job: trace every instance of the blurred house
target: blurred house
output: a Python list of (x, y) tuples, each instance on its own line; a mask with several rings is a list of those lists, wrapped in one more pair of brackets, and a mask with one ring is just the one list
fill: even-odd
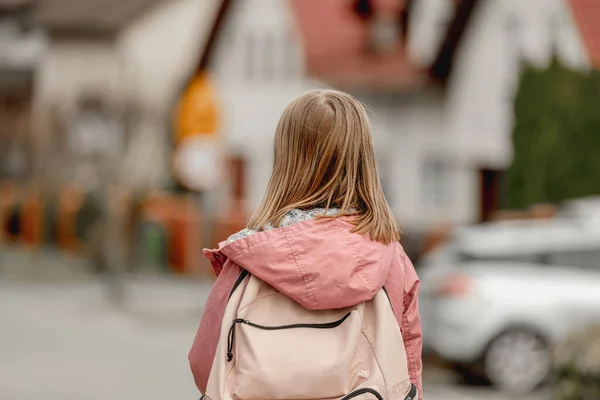
[[(513, 99), (523, 63), (527, 62), (541, 67), (547, 65), (553, 55), (557, 55), (565, 64), (573, 68), (589, 68), (591, 57), (586, 51), (586, 24), (599, 27), (598, 2), (582, 0), (464, 0), (456, 2), (433, 0), (415, 1), (411, 16), (409, 55), (417, 64), (430, 66), (430, 75), (444, 90), (444, 113), (440, 136), (447, 136), (446, 142), (447, 174), (450, 201), (462, 210), (455, 209), (460, 223), (487, 219), (499, 205), (501, 172), (510, 165), (512, 158)], [(588, 14), (588, 22), (580, 19), (581, 14)]]
[(32, 2), (27, 0), (0, 0), (0, 180), (5, 179), (20, 180), (28, 178), (32, 153), (31, 127), (30, 122), (31, 106), (36, 67), (44, 44), (44, 38), (40, 31), (32, 28), (29, 21)]
[(465, 210), (473, 206), (463, 198), (471, 194), (466, 187), (466, 169), (452, 168), (452, 160), (456, 152), (452, 137), (444, 130), (444, 90), (428, 76), (427, 68), (416, 64), (409, 58), (413, 6), (411, 2), (388, 0), (368, 1), (364, 0), (323, 2), (298, 0), (292, 2), (303, 41), (307, 72), (310, 77), (349, 92), (368, 105), (373, 113), (373, 132), (380, 164), (383, 184), (386, 195), (405, 232), (422, 232), (437, 224), (461, 222), (466, 219)]
[[(594, 23), (589, 16), (598, 12), (598, 2), (582, 0), (534, 0), (530, 1), (482, 0), (423, 0), (417, 1), (369, 0), (320, 2), (316, 0), (291, 1), (303, 41), (308, 76), (352, 93), (368, 104), (375, 114), (373, 122), (386, 194), (402, 225), (409, 231), (424, 231), (449, 224), (466, 224), (488, 219), (499, 206), (502, 171), (509, 166), (512, 158), (512, 103), (522, 63), (529, 62), (545, 65), (555, 53), (572, 68), (590, 68), (590, 55), (586, 52), (591, 42), (597, 46), (597, 32), (585, 33)], [(581, 15), (588, 15), (587, 21), (582, 21)]]
[(280, 114), (291, 99), (309, 89), (323, 85), (347, 90), (368, 105), (373, 113), (373, 127), (384, 187), (391, 205), (407, 232), (423, 232), (442, 225), (471, 223), (486, 219), (497, 209), (502, 171), (511, 163), (512, 99), (522, 60), (545, 64), (554, 51), (572, 67), (587, 68), (598, 53), (596, 0), (240, 0), (44, 0), (37, 2), (33, 21), (48, 32), (48, 45), (35, 78), (35, 113), (38, 153), (62, 155), (51, 160), (40, 157), (39, 165), (61, 164), (64, 175), (53, 173), (53, 168), (37, 168), (49, 174), (92, 187), (98, 186), (98, 153), (107, 156), (100, 162), (113, 168), (112, 175), (128, 184), (139, 187), (158, 186), (169, 180), (172, 110), (191, 74), (201, 70), (215, 89), (219, 113), (218, 129), (231, 150), (246, 161), (239, 171), (245, 178), (246, 212), (257, 207), (267, 183), (272, 164), (272, 136)]
[(231, 151), (244, 159), (245, 197), (248, 212), (256, 208), (264, 193), (272, 167), (272, 139), (277, 122), (285, 107), (292, 99), (315, 85), (306, 78), (301, 40), (295, 25), (293, 11), (288, 1), (274, 0), (221, 0), (220, 12), (214, 19), (213, 32), (202, 56), (218, 95), (221, 112), (220, 129)]
[[(278, 119), (286, 105), (295, 97), (312, 88), (324, 86), (332, 86), (351, 91), (375, 111), (375, 138), (382, 157), (381, 163), (389, 196), (392, 198), (397, 165), (388, 161), (396, 160), (396, 156), (389, 152), (387, 139), (404, 115), (410, 114), (410, 110), (399, 110), (394, 93), (418, 92), (424, 79), (408, 62), (404, 53), (395, 49), (401, 38), (400, 32), (394, 28), (398, 17), (402, 18), (404, 14), (399, 2), (388, 1), (382, 29), (375, 29), (374, 35), (382, 37), (382, 53), (374, 54), (381, 43), (370, 43), (369, 25), (357, 10), (354, 2), (346, 0), (315, 1), (309, 0), (290, 1), (270, 0), (222, 0), (223, 18), (215, 18), (213, 44), (209, 46), (211, 57), (206, 66), (213, 78), (223, 109), (223, 133), (232, 148), (246, 159), (247, 209), (253, 210), (261, 200), (269, 178), (272, 165), (272, 138)], [(401, 210), (403, 204), (395, 202), (395, 211)], [(389, 54), (390, 36), (393, 55)]]
[(253, 209), (259, 203), (268, 179), (271, 166), (271, 140), (279, 115), (291, 99), (306, 90), (325, 85), (348, 91), (367, 104), (373, 113), (373, 127), (384, 187), (392, 207), (407, 231), (422, 232), (447, 224), (466, 224), (488, 219), (499, 206), (501, 173), (511, 162), (512, 101), (522, 61), (545, 64), (555, 52), (574, 68), (588, 68), (589, 61), (580, 32), (581, 22), (572, 16), (570, 5), (587, 0), (533, 0), (525, 2), (514, 0), (403, 0), (289, 0), (221, 0), (222, 15), (214, 20), (207, 70), (211, 73), (221, 101), (223, 113), (222, 131), (228, 143), (248, 161), (246, 174), (248, 209)]
[[(37, 2), (33, 21), (47, 31), (49, 40), (45, 55), (39, 66), (35, 87), (35, 106), (36, 128), (39, 134), (40, 160), (47, 166), (57, 166), (61, 174), (53, 170), (53, 175), (93, 190), (109, 178), (131, 186), (143, 188), (160, 186), (169, 181), (171, 110), (183, 86), (192, 72), (206, 36), (206, 31), (214, 11), (216, 1), (176, 0), (45, 0)], [(41, 154), (60, 154), (61, 159), (45, 157)]]

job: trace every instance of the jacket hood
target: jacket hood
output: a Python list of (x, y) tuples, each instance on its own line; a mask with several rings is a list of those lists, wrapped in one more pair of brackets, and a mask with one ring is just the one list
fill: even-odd
[(396, 243), (386, 245), (372, 240), (368, 236), (351, 233), (352, 226), (344, 217), (331, 220), (308, 220), (288, 226), (260, 232), (228, 244), (223, 243), (219, 250), (204, 252), (214, 262), (215, 255), (225, 257), (296, 301), (307, 309), (318, 310), (344, 308), (372, 299), (385, 283), (400, 245)]

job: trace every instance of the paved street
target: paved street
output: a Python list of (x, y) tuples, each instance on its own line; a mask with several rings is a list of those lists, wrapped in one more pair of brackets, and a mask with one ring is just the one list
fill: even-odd
[[(138, 300), (149, 300), (146, 305), (133, 302), (133, 311), (123, 312), (112, 309), (105, 303), (101, 287), (89, 284), (77, 287), (56, 285), (52, 288), (13, 285), (0, 285), (0, 400), (73, 400), (194, 399), (197, 395), (187, 364), (187, 350), (192, 340), (201, 309), (188, 306), (186, 310), (176, 302), (160, 302), (170, 290), (152, 296), (151, 290), (137, 290)], [(197, 296), (188, 296), (188, 300), (201, 299), (207, 290), (199, 287)], [(159, 313), (153, 310), (158, 303), (161, 307)]]
[[(205, 283), (175, 279), (139, 278), (127, 284), (127, 294), (124, 307), (118, 308), (108, 302), (105, 289), (99, 282), (88, 279), (65, 280), (58, 282), (10, 279), (6, 274), (0, 276), (0, 400), (137, 400), (195, 399), (197, 394), (187, 363), (187, 353), (195, 332), (210, 285)], [(479, 399), (506, 400), (510, 398), (495, 393), (488, 388), (476, 388), (457, 385), (452, 375), (447, 372), (427, 367), (425, 378), (425, 395), (428, 400), (474, 400)], [(542, 400), (542, 395), (528, 400)]]

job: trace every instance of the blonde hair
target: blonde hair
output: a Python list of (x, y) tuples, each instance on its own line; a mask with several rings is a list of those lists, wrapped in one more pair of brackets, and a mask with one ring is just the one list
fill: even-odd
[(341, 211), (335, 216), (326, 218), (352, 215), (353, 232), (369, 235), (372, 240), (384, 243), (389, 243), (400, 240), (400, 232), (395, 219), (385, 198), (379, 178), (368, 116), (363, 106), (349, 94), (333, 90), (318, 89), (310, 91), (292, 101), (285, 110), (276, 128), (273, 172), (263, 201), (249, 222), (249, 228), (262, 230), (268, 222), (277, 228), (286, 214), (293, 209), (336, 208)]

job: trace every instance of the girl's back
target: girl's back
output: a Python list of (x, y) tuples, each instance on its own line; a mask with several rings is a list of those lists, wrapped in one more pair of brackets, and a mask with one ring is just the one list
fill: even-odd
[(249, 228), (233, 236), (216, 250), (204, 251), (219, 276), (206, 305), (204, 314), (189, 357), (195, 380), (201, 392), (205, 393), (210, 374), (214, 364), (219, 340), (228, 324), (223, 318), (229, 300), (244, 271), (257, 278), (309, 310), (326, 310), (345, 309), (373, 299), (381, 289), (385, 287), (403, 338), (409, 375), (421, 395), (421, 335), (417, 301), (418, 279), (414, 269), (399, 243), (399, 230), (384, 197), (378, 178), (368, 119), (364, 108), (348, 94), (330, 90), (320, 90), (307, 93), (290, 104), (281, 119), (275, 136), (275, 162), (273, 174), (263, 202), (249, 224)]

